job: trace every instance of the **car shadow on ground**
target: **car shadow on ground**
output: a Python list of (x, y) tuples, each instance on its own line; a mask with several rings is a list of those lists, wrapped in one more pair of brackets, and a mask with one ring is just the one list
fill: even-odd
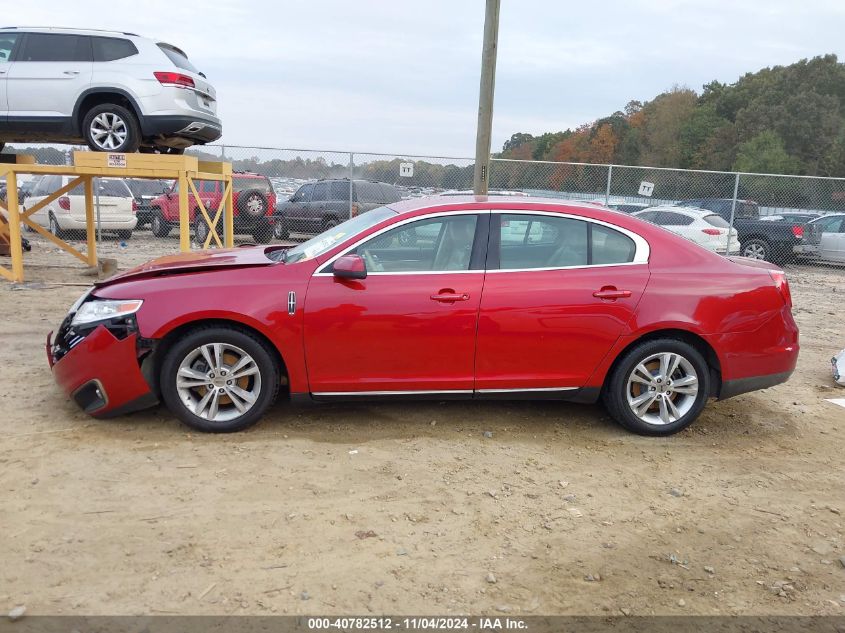
[[(794, 429), (795, 423), (790, 412), (773, 408), (765, 398), (749, 395), (722, 402), (710, 402), (699, 420), (681, 433), (665, 438), (643, 437), (630, 433), (616, 423), (599, 404), (588, 405), (559, 401), (431, 401), (351, 402), (295, 404), (281, 398), (257, 425), (238, 433), (222, 435), (198, 433), (181, 424), (163, 405), (135, 413), (104, 420), (90, 419), (76, 409), (77, 416), (113, 439), (135, 439), (152, 435), (162, 439), (182, 437), (187, 433), (195, 438), (204, 437), (213, 442), (262, 442), (293, 438), (332, 444), (357, 444), (385, 440), (403, 441), (424, 438), (447, 440), (489, 435), (523, 443), (567, 442), (577, 445), (622, 442), (668, 443), (709, 439), (752, 436), (760, 439)], [(65, 406), (74, 411), (75, 406), (67, 400)]]

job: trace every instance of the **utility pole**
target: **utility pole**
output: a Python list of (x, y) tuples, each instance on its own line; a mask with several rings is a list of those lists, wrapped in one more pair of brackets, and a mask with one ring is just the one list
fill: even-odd
[(473, 189), (475, 195), (486, 195), (488, 191), (494, 89), (500, 5), (500, 0), (486, 0), (486, 5), (479, 100), (474, 178)]

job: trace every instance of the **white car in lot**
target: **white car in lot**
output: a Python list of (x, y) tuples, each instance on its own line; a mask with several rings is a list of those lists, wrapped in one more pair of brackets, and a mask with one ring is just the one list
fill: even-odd
[(845, 213), (834, 213), (825, 215), (813, 220), (807, 224), (808, 241), (799, 255), (800, 258), (807, 258), (819, 261), (833, 263), (845, 263)]
[(0, 148), (10, 142), (86, 143), (92, 151), (122, 152), (147, 151), (179, 152), (192, 145), (212, 142), (222, 135), (222, 124), (216, 114), (216, 91), (180, 48), (129, 33), (79, 29), (0, 27)]
[[(99, 227), (102, 231), (115, 232), (120, 239), (129, 239), (137, 223), (134, 196), (122, 179), (94, 178), (95, 203), (99, 204)], [(46, 228), (57, 237), (64, 238), (68, 231), (86, 231), (85, 199), (83, 186), (79, 185), (64, 195), (52, 201), (30, 216), (34, 222)], [(70, 176), (44, 175), (36, 182), (31, 193), (25, 200), (25, 208), (31, 208), (48, 196), (68, 184), (72, 180)]]
[(632, 213), (631, 215), (658, 225), (716, 253), (733, 255), (739, 253), (740, 247), (736, 229), (732, 229), (727, 221), (720, 216), (708, 210), (692, 207), (658, 206)]

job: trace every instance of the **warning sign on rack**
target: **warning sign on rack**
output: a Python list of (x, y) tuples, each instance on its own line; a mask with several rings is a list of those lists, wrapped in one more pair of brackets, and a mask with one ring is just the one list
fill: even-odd
[(126, 168), (126, 153), (109, 153), (107, 156), (107, 167), (114, 168)]

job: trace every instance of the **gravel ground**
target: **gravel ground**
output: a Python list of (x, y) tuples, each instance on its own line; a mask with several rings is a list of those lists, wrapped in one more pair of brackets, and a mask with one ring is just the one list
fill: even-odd
[[(831, 380), (829, 358), (843, 346), (845, 274), (835, 269), (791, 268), (790, 276), (803, 347), (798, 368), (790, 383), (709, 406), (699, 421), (683, 433), (664, 439), (636, 437), (614, 425), (600, 407), (553, 403), (430, 403), (275, 406), (260, 425), (239, 435), (215, 436), (192, 433), (159, 408), (103, 422), (84, 416), (54, 385), (44, 354), (44, 339), (90, 280), (77, 265), (36, 239), (27, 260), (28, 285), (18, 290), (0, 283), (0, 400), (4, 431), (0, 439), (0, 532), (4, 548), (0, 570), (0, 613), (22, 604), (30, 614), (488, 613), (493, 614), (838, 614), (845, 612), (845, 577), (843, 441), (845, 410), (824, 400), (845, 395)], [(175, 249), (177, 239), (157, 240), (140, 231), (123, 248), (117, 240), (101, 244), (101, 255), (117, 258), (122, 268)]]

